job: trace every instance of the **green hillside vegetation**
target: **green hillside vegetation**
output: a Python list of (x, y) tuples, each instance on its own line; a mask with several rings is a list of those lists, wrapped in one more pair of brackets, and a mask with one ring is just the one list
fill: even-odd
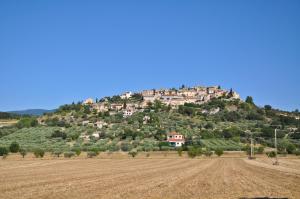
[[(299, 150), (300, 146), (300, 130), (299, 111), (289, 112), (277, 110), (273, 109), (269, 104), (264, 107), (257, 107), (254, 103), (252, 98), (248, 97), (245, 102), (238, 100), (231, 100), (221, 97), (200, 105), (196, 104), (188, 104), (182, 105), (175, 109), (165, 105), (157, 100), (153, 103), (149, 103), (147, 108), (135, 113), (129, 117), (123, 117), (122, 112), (110, 111), (97, 113), (91, 106), (80, 103), (73, 103), (69, 105), (63, 105), (53, 113), (49, 113), (37, 118), (33, 117), (24, 117), (13, 127), (0, 128), (0, 146), (8, 147), (14, 141), (18, 142), (21, 148), (31, 151), (38, 148), (48, 151), (74, 151), (78, 150), (99, 152), (104, 151), (129, 151), (133, 150), (142, 151), (169, 150), (176, 150), (165, 143), (167, 133), (171, 131), (175, 131), (185, 135), (186, 143), (182, 150), (187, 150), (187, 146), (192, 146), (214, 150), (218, 149), (234, 151), (245, 150), (245, 146), (249, 143), (250, 136), (249, 131), (252, 132), (256, 144), (273, 147), (274, 129), (278, 127), (279, 152), (286, 153), (292, 153)], [(132, 98), (124, 100), (118, 96), (97, 100), (109, 103), (139, 103), (142, 99), (140, 95), (135, 95)], [(100, 120), (103, 124), (103, 128), (97, 128), (94, 123)], [(82, 124), (87, 120), (89, 124)]]

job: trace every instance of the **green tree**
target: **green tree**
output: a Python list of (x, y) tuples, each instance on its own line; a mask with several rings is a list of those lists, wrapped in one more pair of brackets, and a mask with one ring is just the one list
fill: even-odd
[(182, 156), (183, 149), (181, 148), (183, 147), (179, 147), (178, 149), (177, 147), (177, 152), (180, 157)]
[(81, 153), (81, 149), (78, 147), (74, 148), (73, 147), (72, 151), (75, 152), (75, 153), (78, 157)]
[(288, 154), (292, 154), (296, 149), (296, 146), (294, 144), (290, 143), (289, 143), (286, 148), (286, 152), (287, 150)]
[(125, 142), (122, 142), (120, 147), (122, 151), (126, 152), (130, 150), (130, 148), (129, 143)]
[(26, 118), (21, 118), (16, 125), (19, 128), (25, 128), (34, 127), (38, 125), (38, 121), (34, 118), (30, 117), (24, 117)]
[(207, 157), (209, 157), (213, 155), (213, 153), (210, 149), (206, 149), (204, 152), (204, 155)]
[(36, 158), (40, 158), (38, 157), (43, 158), (44, 157), (45, 151), (43, 149), (37, 148), (35, 149), (33, 150), (35, 151), (33, 151)]
[(215, 154), (220, 157), (222, 154), (223, 156), (224, 151), (223, 153), (223, 149), (219, 148), (215, 149)]
[(251, 96), (247, 96), (245, 101), (246, 103), (254, 105), (254, 102), (252, 97)]
[(75, 154), (73, 151), (68, 151), (70, 152), (65, 152), (64, 155), (65, 158), (70, 158), (76, 155)]
[(127, 153), (134, 158), (135, 157), (137, 157), (135, 156), (139, 153), (138, 152), (136, 149), (133, 149)]
[(51, 135), (52, 138), (59, 138), (66, 139), (67, 138), (67, 134), (66, 133), (59, 130), (55, 130)]
[(192, 146), (190, 147), (188, 147), (188, 156), (191, 158), (196, 158), (194, 157), (198, 156), (202, 155), (202, 151), (201, 148)]
[(8, 155), (8, 151), (9, 152), (7, 148), (5, 147), (0, 147), (0, 156), (4, 156)]
[(286, 152), (290, 154), (292, 154), (295, 149), (296, 149), (295, 145), (291, 143), (288, 139), (282, 139), (284, 140), (280, 140), (278, 143), (278, 148), (279, 152)]
[(18, 143), (15, 141), (13, 142), (12, 142), (9, 148), (10, 150), (10, 152), (15, 153), (19, 152), (20, 147)]
[(241, 119), (241, 115), (236, 111), (226, 112), (228, 111), (224, 112), (223, 119), (224, 121), (235, 122), (239, 121)]
[(266, 155), (271, 158), (275, 158), (276, 156), (276, 152), (274, 151), (270, 151), (272, 152), (267, 152)]
[(59, 156), (63, 153), (62, 152), (61, 150), (55, 150), (55, 152), (54, 150), (52, 154), (56, 156), (57, 157), (61, 157)]
[(296, 151), (295, 149), (293, 153), (297, 156), (300, 156), (300, 150), (298, 148)]
[(272, 110), (272, 106), (270, 105), (265, 105), (264, 108), (267, 112), (268, 111)]
[(19, 150), (20, 156), (21, 154), (23, 158), (27, 155), (27, 151), (25, 149), (21, 149)]
[(263, 154), (264, 150), (264, 147), (263, 146), (259, 146), (257, 149), (257, 153), (259, 154)]

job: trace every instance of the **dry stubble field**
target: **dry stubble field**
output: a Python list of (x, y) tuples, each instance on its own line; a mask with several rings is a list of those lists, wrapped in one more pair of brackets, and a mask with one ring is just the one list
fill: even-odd
[(260, 158), (256, 160), (250, 160), (238, 158), (232, 158), (188, 159), (184, 158), (170, 159), (163, 158), (157, 159), (86, 159), (59, 159), (39, 160), (35, 159), (23, 160), (0, 160), (0, 199), (37, 198), (102, 198), (106, 199), (125, 198), (131, 198), (135, 199), (146, 198), (218, 198), (273, 197), (300, 198), (300, 159), (280, 159), (280, 166), (273, 166), (272, 161), (265, 158)]

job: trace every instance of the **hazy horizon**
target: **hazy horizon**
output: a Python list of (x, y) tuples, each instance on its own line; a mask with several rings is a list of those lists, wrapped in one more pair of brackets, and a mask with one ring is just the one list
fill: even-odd
[(283, 1), (191, 1), (187, 2), (159, 1), (144, 2), (138, 1), (114, 1), (106, 2), (90, 1), (64, 1), (0, 1), (0, 64), (1, 78), (0, 111), (9, 111), (29, 109), (53, 109), (63, 104), (75, 102), (91, 97), (98, 98), (119, 94), (125, 91), (139, 91), (145, 89), (178, 87), (183, 84), (189, 86), (202, 85), (206, 86), (219, 85), (227, 89), (232, 88), (240, 94), (243, 99), (248, 95), (253, 97), (256, 104), (262, 106), (269, 104), (276, 108), (292, 111), (300, 108), (300, 67), (300, 1)]

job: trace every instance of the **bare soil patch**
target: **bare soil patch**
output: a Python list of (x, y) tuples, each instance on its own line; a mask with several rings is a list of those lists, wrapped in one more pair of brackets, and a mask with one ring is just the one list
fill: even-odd
[(130, 198), (134, 199), (147, 198), (165, 198), (181, 198), (232, 198), (275, 197), (300, 198), (300, 162), (296, 159), (283, 159), (281, 165), (277, 166), (273, 166), (267, 158), (259, 158), (255, 160), (248, 160), (245, 158), (211, 158), (195, 159), (177, 158), (165, 159), (161, 158), (157, 159), (153, 158), (135, 159), (126, 158), (122, 159), (97, 159), (47, 159), (42, 160), (38, 159), (12, 160), (0, 160), (0, 198), (10, 199), (21, 198), (95, 198), (113, 199), (122, 198)]

